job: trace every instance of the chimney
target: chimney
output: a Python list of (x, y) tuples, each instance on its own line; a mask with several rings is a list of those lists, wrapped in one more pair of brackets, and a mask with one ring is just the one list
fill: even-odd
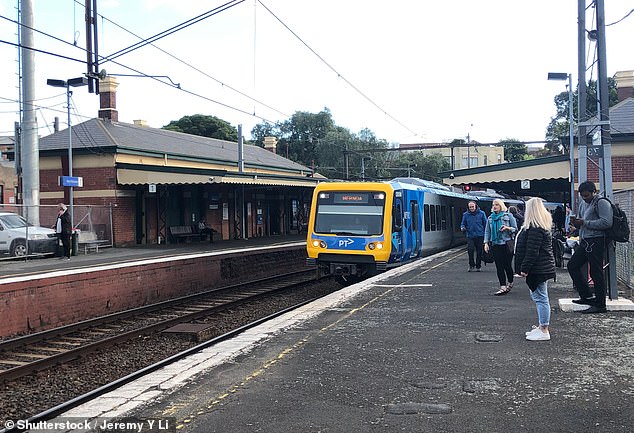
[(631, 97), (634, 97), (634, 73), (633, 69), (628, 71), (622, 71), (616, 72), (614, 78), (616, 82), (618, 101), (619, 102)]
[(100, 119), (109, 120), (114, 122), (118, 122), (118, 112), (116, 109), (116, 90), (118, 86), (118, 83), (114, 77), (106, 76), (105, 78), (99, 80), (100, 108), (98, 112), (98, 116)]
[(147, 121), (142, 119), (136, 119), (138, 120), (133, 120), (135, 126), (143, 127), (145, 128), (149, 127), (149, 125)]
[(269, 151), (273, 153), (276, 153), (277, 140), (275, 137), (271, 136), (266, 136), (268, 137), (264, 137), (264, 148)]

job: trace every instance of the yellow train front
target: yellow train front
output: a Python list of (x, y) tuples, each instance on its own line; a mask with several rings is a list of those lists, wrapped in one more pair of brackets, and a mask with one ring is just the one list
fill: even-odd
[(308, 264), (318, 266), (324, 273), (333, 275), (342, 282), (355, 281), (410, 261), (427, 254), (443, 250), (457, 243), (464, 243), (464, 237), (460, 232), (460, 218), (467, 205), (468, 197), (452, 192), (449, 188), (417, 179), (403, 178), (387, 182), (349, 182), (323, 183), (317, 186), (314, 192), (309, 221), (307, 239)]

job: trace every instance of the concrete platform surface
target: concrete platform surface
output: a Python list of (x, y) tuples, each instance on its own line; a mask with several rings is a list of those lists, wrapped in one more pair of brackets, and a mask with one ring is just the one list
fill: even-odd
[(177, 431), (201, 433), (219, 432), (470, 432), (594, 432), (617, 433), (633, 432), (634, 420), (634, 315), (623, 311), (595, 315), (563, 314), (557, 309), (558, 299), (575, 297), (564, 269), (549, 287), (552, 310), (550, 341), (528, 342), (524, 335), (537, 321), (535, 308), (524, 281), (517, 281), (511, 293), (501, 297), (492, 296), (498, 286), (494, 266), (487, 266), (482, 273), (467, 273), (466, 252), (453, 250), (346, 288), (312, 304), (252, 330), (231, 341), (215, 346), (65, 415), (74, 417), (121, 416), (170, 419)]

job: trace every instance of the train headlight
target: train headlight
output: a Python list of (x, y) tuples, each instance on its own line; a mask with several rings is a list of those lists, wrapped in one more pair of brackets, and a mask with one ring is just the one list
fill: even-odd
[(312, 243), (313, 247), (318, 248), (316, 247), (324, 248), (324, 250), (327, 246), (326, 242), (322, 240), (313, 240)]
[(373, 250), (377, 249), (379, 250), (383, 249), (383, 243), (381, 242), (372, 242), (368, 244), (367, 247), (369, 250)]

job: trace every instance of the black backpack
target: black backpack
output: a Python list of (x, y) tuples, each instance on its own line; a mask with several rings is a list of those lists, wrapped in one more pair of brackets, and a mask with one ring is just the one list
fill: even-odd
[(623, 242), (629, 242), (630, 232), (629, 222), (628, 222), (626, 213), (621, 210), (619, 206), (614, 204), (607, 197), (601, 197), (596, 203), (597, 208), (596, 211), (598, 215), (598, 203), (600, 199), (607, 200), (611, 205), (613, 216), (612, 226), (605, 231), (606, 238), (610, 241)]

